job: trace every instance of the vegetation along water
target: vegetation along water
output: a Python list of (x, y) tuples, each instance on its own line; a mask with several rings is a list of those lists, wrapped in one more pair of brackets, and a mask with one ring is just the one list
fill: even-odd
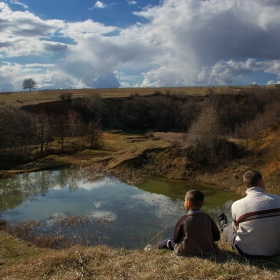
[(160, 178), (152, 178), (145, 181), (138, 186), (130, 186), (113, 177), (104, 177), (92, 182), (80, 177), (77, 170), (62, 169), (60, 170), (40, 171), (19, 175), (13, 178), (3, 179), (0, 183), (2, 217), (7, 223), (6, 227), (14, 234), (31, 242), (38, 242), (44, 236), (52, 236), (58, 240), (54, 245), (55, 248), (67, 247), (71, 244), (95, 245), (100, 244), (106, 244), (114, 247), (135, 248), (141, 248), (148, 242), (158, 242), (160, 238), (170, 236), (178, 217), (185, 213), (183, 206), (183, 201), (186, 191), (193, 188), (203, 190), (206, 196), (204, 210), (215, 217), (220, 211), (229, 213), (231, 204), (238, 196), (231, 192), (224, 192), (217, 188), (203, 184)]

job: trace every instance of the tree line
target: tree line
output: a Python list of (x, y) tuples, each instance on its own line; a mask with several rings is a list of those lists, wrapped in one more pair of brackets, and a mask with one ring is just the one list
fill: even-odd
[[(79, 108), (82, 115), (91, 118), (99, 117), (103, 126), (109, 128), (119, 128), (130, 133), (177, 132), (185, 134), (184, 139), (180, 142), (179, 147), (184, 149), (184, 154), (191, 158), (197, 163), (210, 164), (228, 158), (237, 157), (248, 150), (248, 145), (237, 145), (229, 139), (237, 138), (248, 144), (250, 139), (255, 136), (261, 131), (272, 126), (278, 125), (280, 117), (280, 93), (278, 88), (251, 87), (242, 89), (236, 95), (230, 87), (221, 94), (214, 94), (212, 88), (208, 88), (206, 96), (172, 95), (168, 92), (164, 93), (156, 90), (153, 95), (143, 96), (135, 93), (127, 98), (117, 99), (103, 99), (97, 94), (92, 94), (87, 98), (72, 100), (70, 94), (64, 96), (64, 100), (68, 100), (75, 108)], [(261, 143), (261, 139), (256, 139), (254, 153), (258, 155), (258, 149)]]
[[(184, 133), (184, 138), (180, 143), (181, 148), (185, 148), (184, 153), (196, 162), (204, 165), (216, 163), (223, 159), (231, 158), (240, 156), (241, 152), (252, 152), (257, 155), (261, 140), (258, 136), (259, 132), (268, 128), (279, 125), (280, 119), (280, 92), (278, 88), (252, 88), (241, 89), (237, 94), (232, 92), (230, 88), (225, 92), (221, 94), (214, 94), (210, 87), (207, 93), (204, 97), (195, 96), (175, 96), (158, 92), (153, 95), (144, 97), (138, 95), (134, 95), (124, 101), (119, 112), (120, 121), (126, 125), (129, 129), (137, 129), (141, 131), (150, 131), (177, 132)], [(254, 151), (248, 151), (248, 145), (249, 141), (252, 137), (256, 137)], [(245, 141), (243, 145), (238, 145), (230, 139), (240, 139)]]
[[(0, 169), (7, 169), (12, 168), (19, 164), (27, 163), (35, 159), (46, 156), (50, 154), (63, 153), (73, 153), (85, 149), (97, 149), (101, 147), (102, 143), (102, 137), (100, 124), (98, 119), (86, 123), (83, 119), (80, 114), (73, 109), (68, 110), (66, 114), (60, 114), (52, 115), (42, 111), (35, 113), (30, 113), (19, 108), (11, 106), (0, 106)], [(56, 146), (49, 144), (55, 142), (59, 144)]]
[[(234, 94), (229, 90), (222, 94), (214, 94), (210, 88), (205, 96), (172, 95), (168, 92), (164, 93), (157, 91), (153, 94), (148, 96), (132, 95), (126, 98), (102, 99), (100, 95), (92, 93), (82, 98), (73, 98), (71, 93), (65, 93), (60, 96), (62, 103), (68, 106), (66, 110), (56, 110), (51, 107), (47, 110), (41, 109), (33, 112), (10, 106), (0, 106), (0, 156), (2, 169), (9, 168), (52, 153), (71, 153), (88, 148), (93, 149), (102, 147), (102, 128), (121, 129), (129, 133), (178, 132), (186, 134), (180, 148), (185, 148), (185, 153), (197, 161), (205, 164), (225, 158), (236, 156), (238, 147), (228, 139), (233, 138), (248, 140), (259, 132), (271, 126), (278, 125), (280, 118), (280, 98), (279, 89), (269, 88), (260, 88), (242, 89), (238, 94)], [(60, 145), (55, 148), (51, 144), (55, 138)]]

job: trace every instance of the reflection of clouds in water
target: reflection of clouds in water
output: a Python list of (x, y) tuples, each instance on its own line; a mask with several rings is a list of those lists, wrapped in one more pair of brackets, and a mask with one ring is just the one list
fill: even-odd
[(149, 205), (153, 205), (162, 203), (161, 200), (167, 200), (168, 198), (162, 195), (160, 195), (143, 192), (141, 195), (132, 195), (131, 198), (134, 199), (138, 199), (145, 202), (145, 203)]
[(86, 216), (89, 218), (104, 219), (108, 220), (112, 222), (112, 221), (116, 220), (117, 216), (115, 213), (107, 211), (96, 211)]
[(65, 218), (69, 216), (70, 215), (68, 215), (65, 213), (55, 213), (49, 217), (55, 219), (61, 218)]
[[(178, 218), (185, 213), (182, 200), (176, 199), (172, 199), (163, 195), (154, 194), (148, 193), (144, 193), (144, 192), (140, 195), (133, 195), (132, 198), (140, 200), (143, 203), (149, 206), (154, 206), (155, 214), (159, 219), (169, 220), (171, 219)], [(177, 207), (174, 207), (174, 204), (177, 204)]]
[(68, 216), (67, 214), (63, 213), (55, 213), (49, 217), (46, 221), (46, 226), (51, 226), (55, 224), (58, 220), (67, 218)]
[(103, 202), (95, 202), (93, 203), (95, 207), (96, 208), (100, 208), (102, 206)]
[(90, 190), (104, 187), (104, 183), (102, 180), (101, 182), (87, 183), (83, 183), (79, 184), (79, 188), (84, 189), (90, 191)]
[(202, 210), (207, 213), (218, 223), (217, 221), (218, 219), (218, 215), (222, 213), (226, 214), (227, 217), (229, 222), (233, 221), (232, 220), (231, 211), (231, 206), (233, 202), (233, 201), (230, 200), (225, 203), (221, 205), (217, 206), (214, 207), (210, 205), (209, 207), (203, 207)]
[(110, 185), (115, 186), (116, 184), (117, 183), (112, 180), (108, 180), (110, 179), (103, 178), (102, 180), (93, 182), (82, 182), (79, 184), (79, 188), (84, 189), (89, 191), (93, 189), (102, 188), (102, 187)]

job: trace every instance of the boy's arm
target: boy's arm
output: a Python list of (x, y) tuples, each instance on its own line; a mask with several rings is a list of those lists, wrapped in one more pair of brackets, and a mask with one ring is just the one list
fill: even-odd
[(220, 240), (220, 231), (218, 227), (212, 218), (211, 219), (212, 233), (213, 237), (213, 241), (217, 241)]
[(184, 222), (186, 218), (186, 215), (185, 215), (181, 217), (178, 221), (174, 229), (173, 236), (173, 238), (172, 238), (175, 243), (180, 243), (182, 241), (184, 234)]

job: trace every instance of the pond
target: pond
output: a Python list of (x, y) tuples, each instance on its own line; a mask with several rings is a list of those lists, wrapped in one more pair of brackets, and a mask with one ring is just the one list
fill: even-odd
[(209, 185), (162, 178), (151, 178), (136, 186), (131, 186), (113, 177), (103, 176), (99, 180), (91, 181), (87, 180), (76, 170), (66, 169), (24, 173), (13, 178), (0, 180), (0, 209), (2, 217), (11, 225), (30, 221), (29, 225), (35, 235), (67, 236), (71, 243), (80, 243), (86, 245), (106, 244), (113, 247), (123, 247), (127, 249), (142, 248), (148, 243), (155, 243), (161, 239), (172, 236), (173, 229), (179, 217), (186, 213), (183, 206), (185, 193), (191, 189), (199, 189), (205, 193), (205, 201), (202, 210), (208, 213), (215, 219), (220, 212), (230, 213), (230, 206), (234, 200), (241, 198), (234, 193), (224, 191)]

